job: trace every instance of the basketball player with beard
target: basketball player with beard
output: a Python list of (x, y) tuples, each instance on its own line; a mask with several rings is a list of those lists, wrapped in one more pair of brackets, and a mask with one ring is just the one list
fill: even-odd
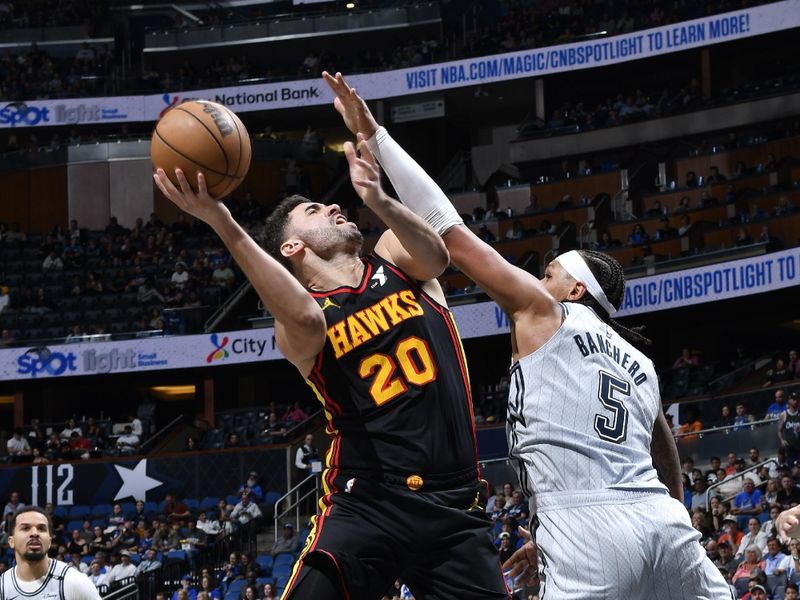
[(482, 506), (487, 491), (478, 466), (469, 381), (462, 347), (437, 278), (449, 261), (442, 239), (422, 220), (381, 190), (379, 169), (367, 152), (359, 157), (350, 141), (344, 145), (352, 182), (364, 202), (389, 227), (367, 256), (359, 256), (363, 240), (357, 226), (346, 218), (336, 204), (326, 205), (293, 195), (280, 202), (265, 223), (265, 252), (233, 219), (224, 204), (209, 196), (202, 173), (198, 178), (198, 193), (193, 192), (182, 172), (177, 170), (178, 190), (160, 168), (154, 176), (161, 191), (180, 208), (206, 222), (217, 232), (274, 317), (276, 345), (312, 387), (325, 410), (331, 442), (321, 479), (324, 492), (312, 528), (283, 593), (284, 600), (379, 599), (400, 576), (418, 599), (497, 600), (509, 598), (492, 540), (491, 523)]
[(32, 506), (22, 508), (14, 514), (10, 522), (9, 546), (14, 550), (16, 565), (3, 573), (0, 577), (0, 600), (22, 600), (26, 598), (35, 598), (43, 600), (100, 600), (100, 595), (88, 577), (64, 562), (49, 558), (47, 554), (52, 542), (52, 522), (46, 512), (38, 507)]
[(731, 600), (730, 588), (697, 542), (701, 536), (692, 526), (684, 507), (677, 450), (662, 410), (656, 374), (652, 362), (636, 346), (650, 341), (613, 319), (624, 299), (625, 279), (621, 265), (610, 255), (584, 250), (565, 252), (549, 263), (541, 280), (513, 265), (470, 230), (440, 188), (373, 118), (365, 102), (341, 75), (322, 74), (336, 95), (335, 104), (350, 131), (358, 136), (363, 150), (379, 160), (401, 200), (441, 235), (454, 265), (480, 286), (510, 317), (512, 361), (507, 426), (509, 457), (519, 476), (522, 492), (530, 498), (532, 541), (527, 543), (506, 561), (510, 577), (524, 576), (531, 582), (541, 573), (541, 597), (551, 600), (610, 598), (633, 600)]

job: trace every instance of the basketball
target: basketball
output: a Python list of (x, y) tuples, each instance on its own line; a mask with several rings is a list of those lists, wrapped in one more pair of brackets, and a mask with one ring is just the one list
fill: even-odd
[(229, 109), (218, 103), (200, 100), (185, 102), (172, 108), (158, 121), (151, 139), (151, 159), (155, 168), (162, 168), (176, 187), (180, 187), (175, 174), (176, 167), (182, 169), (192, 188), (197, 191), (197, 172), (204, 173), (209, 194), (215, 198), (222, 198), (230, 194), (240, 185), (248, 171), (251, 159), (251, 147), (249, 135), (241, 120)]

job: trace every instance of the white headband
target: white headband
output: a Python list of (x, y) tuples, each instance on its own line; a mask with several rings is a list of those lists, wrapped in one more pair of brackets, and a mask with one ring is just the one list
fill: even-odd
[(584, 284), (589, 294), (611, 315), (615, 314), (617, 310), (610, 302), (602, 288), (589, 268), (583, 257), (576, 250), (572, 250), (562, 255), (558, 256), (555, 260), (561, 265), (568, 274), (578, 281)]

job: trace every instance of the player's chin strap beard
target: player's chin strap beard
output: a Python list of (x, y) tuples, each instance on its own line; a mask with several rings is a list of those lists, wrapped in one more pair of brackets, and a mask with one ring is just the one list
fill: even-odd
[(589, 294), (611, 315), (615, 314), (617, 310), (610, 302), (601, 286), (589, 268), (583, 257), (576, 250), (571, 250), (555, 259), (571, 277), (584, 284)]

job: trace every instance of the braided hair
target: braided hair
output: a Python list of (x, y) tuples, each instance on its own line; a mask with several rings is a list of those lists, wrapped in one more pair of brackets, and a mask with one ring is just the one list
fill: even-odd
[[(623, 269), (620, 263), (608, 254), (591, 250), (577, 250), (599, 283), (609, 301), (614, 307), (619, 308), (624, 300), (625, 284), (625, 278)], [(602, 320), (618, 333), (621, 337), (635, 346), (640, 348), (651, 345), (652, 341), (642, 334), (644, 327), (627, 328), (611, 318), (608, 312), (587, 292), (578, 302), (592, 308)]]

